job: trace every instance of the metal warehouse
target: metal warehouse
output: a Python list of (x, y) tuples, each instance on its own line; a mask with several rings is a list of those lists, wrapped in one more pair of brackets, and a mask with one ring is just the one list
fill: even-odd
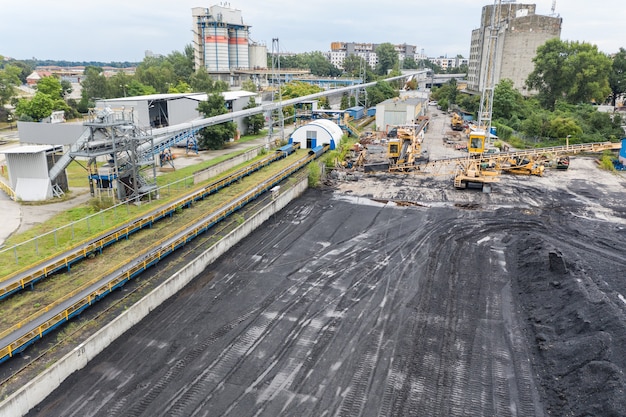
[(418, 97), (406, 97), (404, 98), (396, 98), (387, 100), (376, 105), (376, 129), (380, 131), (388, 131), (389, 127), (401, 125), (415, 124), (418, 117), (425, 115), (426, 105), (426, 99)]
[(329, 120), (323, 119), (318, 119), (296, 129), (289, 138), (289, 143), (299, 143), (301, 148), (305, 148), (312, 149), (318, 146), (329, 145), (331, 150), (333, 150), (338, 146), (343, 135), (342, 129), (335, 123)]
[[(158, 94), (101, 100), (96, 101), (96, 108), (101, 109), (108, 107), (114, 110), (124, 109), (125, 113), (131, 111), (134, 122), (141, 128), (160, 128), (185, 123), (203, 116), (197, 110), (199, 103), (208, 99), (208, 95), (204, 93), (171, 93), (169, 94)], [(232, 112), (241, 110), (249, 104), (251, 96), (255, 98), (258, 106), (260, 102), (256, 93), (245, 91), (228, 91), (222, 93), (228, 110)], [(248, 133), (242, 117), (234, 120), (242, 134)]]

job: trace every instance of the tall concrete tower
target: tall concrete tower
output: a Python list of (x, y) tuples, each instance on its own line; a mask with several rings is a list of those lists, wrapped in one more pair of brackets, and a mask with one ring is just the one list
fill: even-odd
[[(501, 80), (507, 78), (512, 80), (516, 89), (525, 95), (529, 94), (524, 85), (525, 81), (534, 68), (532, 60), (535, 56), (537, 48), (548, 40), (560, 37), (562, 22), (561, 17), (539, 15), (535, 14), (536, 4), (521, 4), (503, 1), (501, 5), (499, 31), (498, 36), (497, 49), (494, 54), (496, 60), (492, 63), (495, 85)], [(492, 17), (495, 10), (495, 5), (483, 6), (480, 27), (472, 31), (470, 53), (468, 68), (468, 89), (477, 92), (482, 92), (484, 79), (488, 63), (488, 46)]]
[(193, 26), (192, 24), (194, 55), (194, 63), (196, 69), (204, 67), (209, 73), (224, 81), (228, 81), (231, 70), (246, 70), (250, 68), (249, 57), (249, 26), (244, 24), (241, 10), (233, 9), (226, 5), (215, 5), (208, 8), (197, 7), (192, 9)]

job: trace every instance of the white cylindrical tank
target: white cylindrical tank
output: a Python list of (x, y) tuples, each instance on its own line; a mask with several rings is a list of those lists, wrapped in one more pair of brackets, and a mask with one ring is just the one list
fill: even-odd
[(205, 31), (205, 63), (207, 71), (229, 71), (228, 37), (228, 28), (214, 25), (206, 28)]
[(253, 69), (268, 68), (267, 61), (267, 47), (262, 44), (255, 44), (249, 44), (249, 68)]
[(229, 37), (228, 41), (229, 49), (229, 60), (230, 68), (243, 69), (249, 69), (248, 37), (248, 29), (236, 27), (228, 30)]

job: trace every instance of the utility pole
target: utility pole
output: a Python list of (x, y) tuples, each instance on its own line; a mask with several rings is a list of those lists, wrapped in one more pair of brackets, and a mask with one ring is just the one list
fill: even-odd
[(270, 148), (273, 132), (274, 124), (277, 123), (280, 127), (280, 135), (281, 141), (284, 140), (284, 117), (282, 109), (282, 96), (280, 66), (279, 39), (273, 37), (272, 42), (272, 102), (276, 101), (276, 88), (278, 88), (278, 100), (281, 105), (275, 110), (270, 112), (269, 118), (268, 149)]
[[(365, 88), (360, 88), (355, 90), (355, 97), (356, 105), (366, 108), (367, 104), (367, 92)], [(361, 85), (365, 84), (366, 80), (366, 68), (367, 64), (364, 57), (360, 57), (359, 64), (359, 81)]]

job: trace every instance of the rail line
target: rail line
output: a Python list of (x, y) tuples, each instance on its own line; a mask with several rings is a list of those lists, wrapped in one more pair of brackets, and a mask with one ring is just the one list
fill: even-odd
[(201, 219), (174, 232), (144, 250), (134, 259), (110, 270), (49, 306), (44, 308), (0, 334), (0, 363), (6, 361), (61, 325), (68, 321), (116, 289), (122, 286), (142, 272), (216, 224), (275, 186), (327, 151), (329, 146), (319, 146), (309, 151), (308, 155), (295, 162), (275, 175), (233, 198), (219, 209)]
[(276, 161), (284, 158), (297, 150), (301, 146), (297, 144), (290, 144), (282, 147), (258, 161), (237, 171), (222, 179), (211, 183), (163, 207), (158, 208), (147, 214), (104, 232), (98, 236), (72, 246), (64, 252), (47, 258), (37, 264), (26, 267), (9, 275), (0, 282), (0, 301), (27, 288), (33, 288), (36, 283), (61, 270), (65, 269), (70, 270), (71, 265), (93, 254), (101, 254), (103, 249), (147, 227), (151, 227), (154, 223), (167, 217), (172, 217), (178, 209), (189, 207), (194, 202), (203, 199), (217, 192), (223, 188), (243, 178)]

